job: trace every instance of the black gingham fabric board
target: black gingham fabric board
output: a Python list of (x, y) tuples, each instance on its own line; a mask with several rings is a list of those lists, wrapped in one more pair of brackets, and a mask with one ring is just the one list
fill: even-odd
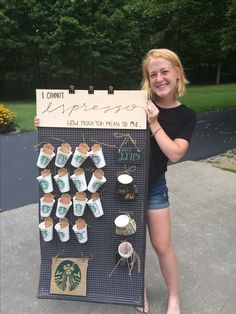
[[(86, 142), (90, 147), (97, 142), (101, 144), (107, 165), (103, 168), (107, 182), (102, 186), (100, 195), (104, 213), (103, 217), (95, 218), (87, 205), (83, 217), (88, 225), (88, 241), (84, 244), (79, 243), (72, 229), (75, 222), (78, 217), (74, 216), (72, 205), (66, 216), (70, 223), (70, 241), (62, 243), (54, 229), (53, 241), (45, 242), (40, 235), (41, 263), (38, 294), (38, 298), (59, 299), (79, 301), (133, 305), (143, 305), (145, 254), (146, 232), (145, 213), (148, 176), (149, 146), (149, 132), (145, 130), (84, 129), (72, 128), (54, 128), (40, 127), (38, 131), (38, 143), (49, 142), (56, 148), (60, 146), (62, 141), (67, 142), (72, 146), (72, 153), (80, 143)], [(87, 273), (87, 296), (77, 296), (50, 294), (51, 263), (53, 257), (57, 256), (59, 252), (63, 252), (60, 258), (74, 258), (89, 257), (89, 261)], [(124, 165), (116, 162), (116, 152), (125, 138), (113, 136), (116, 132), (123, 135), (129, 133), (132, 139), (136, 141), (136, 145), (142, 152), (143, 159), (141, 164), (135, 165)], [(133, 201), (126, 201), (118, 199), (113, 195), (118, 175), (126, 168), (132, 167), (130, 174), (138, 188), (138, 198)], [(120, 243), (125, 240), (129, 241), (140, 258), (141, 264), (140, 273), (136, 263), (129, 278), (127, 265), (122, 263), (113, 271), (112, 276), (108, 277), (117, 264), (117, 250)], [(114, 219), (123, 212), (128, 212), (135, 220), (137, 227), (136, 233), (130, 236), (116, 235)], [(81, 167), (85, 170), (86, 178), (88, 183), (92, 175), (92, 169), (97, 170), (92, 161), (89, 157)], [(55, 216), (57, 200), (61, 194), (53, 178), (55, 202), (51, 215), (54, 225), (60, 220)], [(53, 176), (57, 174), (58, 168), (54, 165), (55, 157), (48, 166)], [(65, 166), (71, 175), (75, 169), (70, 163), (72, 156)], [(73, 198), (77, 190), (70, 179), (70, 194)], [(130, 141), (122, 147), (134, 147)], [(43, 196), (42, 188), (39, 188), (39, 198)], [(43, 220), (39, 215), (39, 222)], [(88, 198), (90, 193), (86, 191)]]

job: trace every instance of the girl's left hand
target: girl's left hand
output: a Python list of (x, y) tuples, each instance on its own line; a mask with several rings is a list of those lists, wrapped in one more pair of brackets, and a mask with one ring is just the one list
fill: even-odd
[(148, 99), (146, 103), (147, 103), (146, 108), (146, 110), (148, 121), (150, 125), (157, 121), (157, 118), (159, 114), (159, 111), (156, 105), (149, 99)]

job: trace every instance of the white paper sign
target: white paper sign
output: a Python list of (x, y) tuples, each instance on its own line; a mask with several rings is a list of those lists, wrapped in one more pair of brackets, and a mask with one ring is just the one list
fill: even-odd
[(115, 90), (113, 94), (108, 94), (108, 92), (104, 90), (95, 90), (93, 94), (88, 94), (88, 90), (75, 90), (75, 94), (69, 94), (69, 90), (54, 90), (36, 89), (37, 116), (40, 120), (40, 127), (56, 127), (91, 128), (122, 129), (146, 129), (146, 115), (145, 111), (146, 103), (146, 91), (136, 90), (131, 91), (123, 90)]

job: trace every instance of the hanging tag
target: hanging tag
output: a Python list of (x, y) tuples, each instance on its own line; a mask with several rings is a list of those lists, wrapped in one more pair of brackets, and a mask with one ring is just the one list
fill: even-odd
[(131, 148), (121, 147), (123, 148), (118, 149), (117, 154), (117, 163), (124, 164), (141, 164), (143, 160), (143, 155), (141, 149)]

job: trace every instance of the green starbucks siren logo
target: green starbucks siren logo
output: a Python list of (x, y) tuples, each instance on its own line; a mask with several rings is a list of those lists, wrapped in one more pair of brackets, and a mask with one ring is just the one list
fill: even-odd
[(81, 156), (77, 155), (74, 157), (74, 159), (76, 162), (77, 163), (82, 164), (84, 162), (85, 158)]
[(101, 162), (101, 158), (99, 156), (95, 155), (91, 155), (91, 158), (95, 165), (97, 165)]
[(60, 190), (63, 190), (65, 188), (65, 184), (63, 180), (59, 179), (57, 182), (57, 184)]
[(82, 187), (82, 181), (77, 179), (73, 181), (75, 182), (74, 183), (77, 189), (80, 190)]
[(94, 182), (92, 185), (92, 189), (96, 191), (102, 186), (102, 183), (98, 182)]
[(42, 157), (41, 155), (40, 162), (41, 164), (46, 166), (49, 162), (50, 160), (47, 156), (43, 155)]
[(66, 163), (67, 159), (66, 155), (60, 154), (58, 154), (57, 159), (57, 163), (61, 165), (64, 165)]
[(42, 181), (41, 179), (39, 183), (40, 185), (43, 190), (47, 190), (49, 186), (49, 184), (47, 180), (42, 179)]
[(45, 212), (45, 214), (49, 212), (51, 208), (51, 206), (46, 205), (42, 205), (41, 209), (44, 214)]
[(67, 210), (67, 208), (63, 206), (60, 206), (58, 209), (59, 214), (62, 215), (66, 214)]
[(75, 210), (76, 214), (81, 214), (83, 209), (83, 205), (79, 204), (76, 204), (75, 206)]
[(48, 231), (46, 230), (41, 230), (41, 234), (44, 240), (45, 239), (48, 237)]
[(55, 282), (59, 289), (63, 291), (67, 290), (72, 291), (76, 289), (79, 285), (81, 280), (81, 271), (78, 265), (75, 263), (69, 260), (65, 260), (59, 264), (55, 272)]
[(97, 212), (97, 208), (96, 204), (91, 204), (89, 205), (91, 210), (92, 210), (93, 213), (96, 213)]

